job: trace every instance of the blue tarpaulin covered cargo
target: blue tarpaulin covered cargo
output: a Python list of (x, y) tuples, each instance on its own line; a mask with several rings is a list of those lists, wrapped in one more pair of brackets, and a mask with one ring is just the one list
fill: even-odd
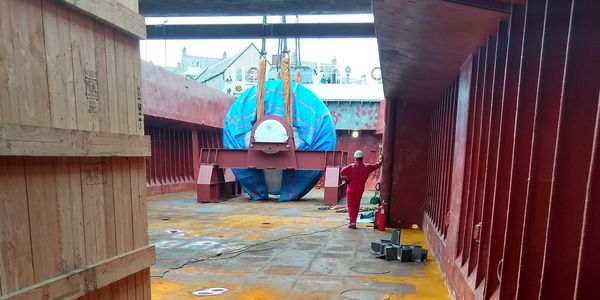
[[(307, 88), (300, 84), (292, 83), (293, 124), (295, 144), (298, 150), (335, 150), (336, 138), (334, 123), (327, 107), (318, 97)], [(249, 145), (249, 135), (253, 125), (256, 121), (256, 110), (257, 102), (256, 91), (257, 87), (253, 86), (240, 95), (231, 106), (225, 119), (223, 131), (223, 144), (226, 149), (247, 149)], [(299, 199), (312, 189), (319, 179), (323, 171), (317, 170), (284, 170), (281, 175), (281, 185), (278, 190), (280, 202)], [(263, 170), (253, 169), (233, 169), (234, 173), (244, 189), (252, 200), (267, 199), (269, 194), (268, 184)], [(282, 80), (268, 80), (265, 85), (265, 95), (264, 100), (265, 116), (271, 115), (284, 116), (284, 101)]]

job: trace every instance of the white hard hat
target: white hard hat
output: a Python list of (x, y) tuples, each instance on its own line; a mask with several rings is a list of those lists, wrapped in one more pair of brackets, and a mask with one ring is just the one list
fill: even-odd
[(360, 150), (358, 150), (354, 152), (354, 158), (363, 158), (363, 152)]

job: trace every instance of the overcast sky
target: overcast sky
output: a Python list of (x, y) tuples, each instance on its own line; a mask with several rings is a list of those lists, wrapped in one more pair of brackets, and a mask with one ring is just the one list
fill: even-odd
[[(372, 69), (379, 66), (377, 43), (375, 38), (366, 38), (356, 39), (347, 38), (343, 39), (300, 39), (301, 59), (306, 61), (321, 62), (330, 62), (334, 55), (337, 59), (338, 64), (342, 69), (348, 66), (352, 68), (351, 77), (358, 77), (363, 74), (369, 75)], [(176, 66), (181, 59), (181, 49), (186, 46), (188, 55), (215, 57), (221, 57), (225, 50), (229, 57), (245, 49), (252, 42), (260, 49), (262, 41), (258, 39), (244, 39), (226, 40), (221, 39), (217, 40), (166, 40), (166, 58), (168, 66)], [(192, 18), (146, 18), (147, 24), (161, 24), (165, 21), (169, 24), (237, 24), (262, 23), (262, 17), (214, 17)], [(152, 40), (150, 41), (141, 41), (140, 48), (142, 59), (148, 60), (158, 65), (165, 65), (165, 40)], [(324, 16), (299, 16), (299, 23), (368, 22), (373, 22), (373, 15), (334, 15)], [(266, 44), (268, 59), (277, 52), (278, 41), (274, 39), (269, 39)], [(282, 18), (278, 16), (270, 16), (267, 23), (280, 23)], [(288, 39), (288, 47), (290, 51), (295, 51), (295, 43), (293, 39)], [(296, 22), (296, 16), (287, 16), (287, 23)]]

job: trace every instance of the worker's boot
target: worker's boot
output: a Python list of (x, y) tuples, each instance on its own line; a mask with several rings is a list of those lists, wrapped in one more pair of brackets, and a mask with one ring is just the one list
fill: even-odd
[(356, 224), (354, 223), (350, 223), (348, 226), (348, 228), (352, 229), (356, 229)]

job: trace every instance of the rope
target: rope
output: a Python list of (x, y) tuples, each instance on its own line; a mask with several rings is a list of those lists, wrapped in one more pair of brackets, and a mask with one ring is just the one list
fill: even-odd
[(302, 74), (298, 71), (296, 74), (295, 82), (298, 84), (302, 83)]
[(284, 58), (281, 64), (282, 68), (283, 84), (284, 98), (285, 118), (288, 123), (292, 124), (292, 109), (291, 88), (290, 71), (289, 58)]
[(264, 116), (264, 100), (265, 88), (266, 60), (262, 57), (259, 62), (258, 73), (257, 97), (256, 116), (257, 121)]

